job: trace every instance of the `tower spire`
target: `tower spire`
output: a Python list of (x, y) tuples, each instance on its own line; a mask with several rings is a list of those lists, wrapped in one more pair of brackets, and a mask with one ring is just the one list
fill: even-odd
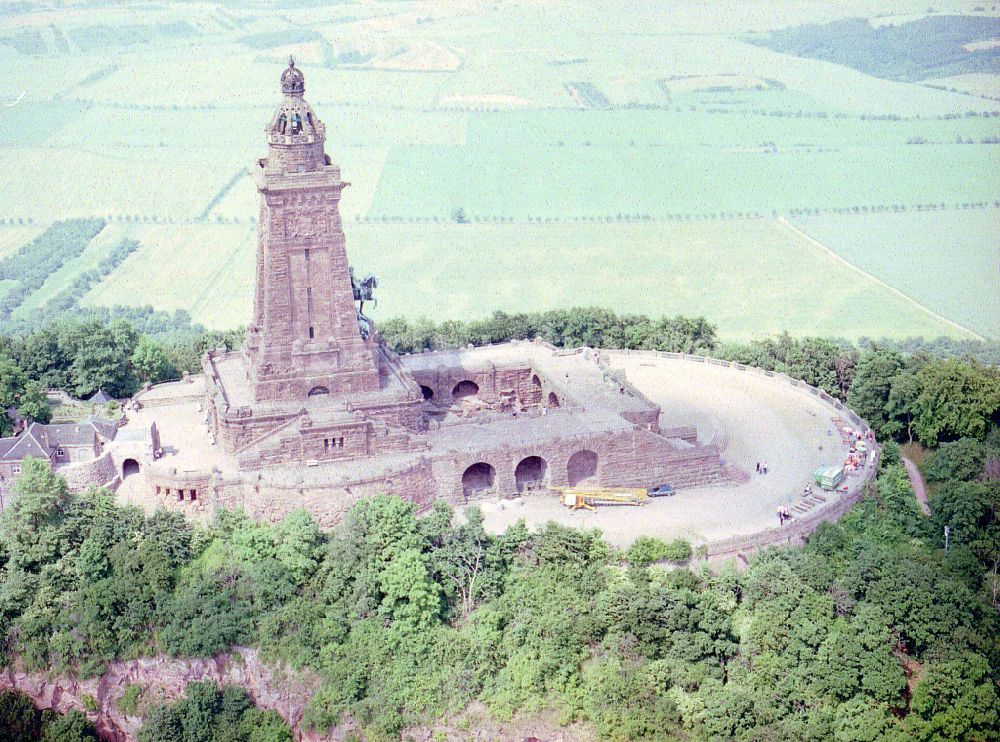
[(288, 66), (281, 76), (281, 87), (283, 94), (287, 96), (302, 97), (304, 93), (304, 76), (300, 69), (296, 68), (294, 57), (290, 54)]

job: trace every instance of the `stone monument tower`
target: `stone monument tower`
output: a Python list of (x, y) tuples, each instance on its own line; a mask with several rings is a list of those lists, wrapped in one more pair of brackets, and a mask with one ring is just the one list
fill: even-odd
[(338, 207), (344, 186), (339, 169), (324, 152), (325, 128), (304, 98), (304, 77), (291, 58), (281, 77), (282, 100), (266, 129), (268, 156), (255, 163), (254, 176), (260, 196), (256, 287), (253, 321), (247, 332), (248, 375), (255, 401), (293, 401), (319, 395), (376, 391), (380, 387), (375, 337), (361, 332), (345, 248), (345, 239)]

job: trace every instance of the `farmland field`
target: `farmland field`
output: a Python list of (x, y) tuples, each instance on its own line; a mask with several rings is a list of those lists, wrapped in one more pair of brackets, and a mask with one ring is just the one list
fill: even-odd
[(182, 309), (189, 310), (196, 319), (205, 320), (214, 327), (230, 327), (246, 323), (252, 298), (256, 229), (246, 225), (182, 225), (178, 226), (135, 226), (125, 233), (140, 242), (140, 248), (133, 253), (104, 281), (86, 295), (80, 304), (135, 305), (151, 303), (157, 308), (172, 311)]
[[(811, 217), (795, 220), (798, 226), (842, 257), (875, 277), (917, 299), (926, 306), (986, 336), (1000, 338), (1000, 211), (957, 211), (945, 217), (929, 212), (900, 214), (854, 215), (834, 218)], [(956, 291), (955, 286), (963, 286), (963, 292)]]
[[(141, 246), (82, 301), (184, 310), (215, 328), (243, 324), (249, 313), (258, 197), (246, 169), (266, 151), (262, 131), (278, 98), (277, 80), (291, 52), (306, 75), (306, 95), (327, 127), (327, 151), (351, 183), (341, 203), (351, 262), (380, 276), (378, 317), (406, 314), (461, 318), (508, 310), (595, 304), (636, 312), (705, 314), (727, 337), (747, 337), (776, 332), (848, 336), (1000, 335), (997, 304), (980, 300), (993, 274), (1000, 194), (1000, 74), (982, 65), (983, 51), (924, 58), (928, 79), (869, 74), (842, 63), (777, 51), (759, 43), (768, 33), (809, 35), (827, 24), (868, 16), (872, 26), (925, 22), (927, 3), (903, 0), (874, 13), (869, 2), (675, 3), (667, 15), (657, 4), (543, 3), (342, 2), (327, 6), (269, 8), (239, 2), (47, 7), (19, 4), (0, 14), (0, 256), (22, 245), (54, 219), (104, 217), (110, 225), (80, 257), (64, 265), (14, 313), (26, 318), (110, 250), (109, 234), (137, 239)], [(948, 0), (936, 13), (969, 17), (971, 4)], [(994, 11), (976, 12), (983, 21), (962, 21), (964, 28), (989, 28)], [(868, 278), (809, 241), (811, 237), (873, 278)], [(796, 235), (778, 220), (787, 218), (809, 236)], [(990, 40), (969, 38), (973, 51)], [(454, 224), (457, 208), (470, 223)]]
[(60, 292), (69, 287), (77, 276), (86, 271), (94, 269), (110, 250), (126, 236), (127, 228), (123, 225), (106, 225), (90, 242), (80, 255), (67, 261), (57, 270), (50, 275), (42, 287), (29, 296), (12, 314), (16, 319), (29, 318), (31, 313), (41, 308), (50, 300), (56, 297)]
[(0, 260), (18, 250), (24, 245), (28, 243), (43, 231), (43, 227), (37, 226), (0, 226)]
[[(479, 317), (493, 310), (526, 311), (572, 306), (585, 294), (589, 303), (625, 312), (702, 315), (719, 324), (725, 337), (746, 339), (764, 332), (823, 333), (845, 337), (920, 334), (962, 336), (954, 328), (854, 272), (772, 220), (669, 225), (433, 225), (348, 225), (349, 252), (358, 272), (378, 274), (380, 303), (371, 313), (376, 320), (396, 316), (426, 316), (437, 320)], [(249, 228), (226, 225), (202, 228), (140, 227), (129, 232), (144, 245), (87, 297), (84, 303), (133, 304), (133, 297), (156, 296), (155, 306), (168, 310), (185, 309), (208, 327), (227, 328), (245, 324), (251, 313), (253, 234)], [(201, 252), (200, 238), (210, 234), (211, 252)]]

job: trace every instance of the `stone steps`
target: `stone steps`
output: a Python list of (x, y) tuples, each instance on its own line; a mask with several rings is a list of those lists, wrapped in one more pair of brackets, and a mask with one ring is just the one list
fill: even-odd
[(724, 477), (737, 484), (743, 484), (748, 483), (751, 479), (751, 475), (740, 467), (734, 464), (728, 463), (724, 463), (720, 469)]
[(720, 453), (726, 450), (729, 444), (729, 435), (727, 430), (719, 428), (716, 432), (708, 444), (716, 447)]

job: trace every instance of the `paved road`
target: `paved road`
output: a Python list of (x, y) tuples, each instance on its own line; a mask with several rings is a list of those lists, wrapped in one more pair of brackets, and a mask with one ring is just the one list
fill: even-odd
[(929, 516), (931, 513), (928, 502), (925, 483), (922, 476), (914, 462), (904, 457), (903, 461), (906, 468), (911, 485), (915, 493), (916, 497), (923, 514)]

